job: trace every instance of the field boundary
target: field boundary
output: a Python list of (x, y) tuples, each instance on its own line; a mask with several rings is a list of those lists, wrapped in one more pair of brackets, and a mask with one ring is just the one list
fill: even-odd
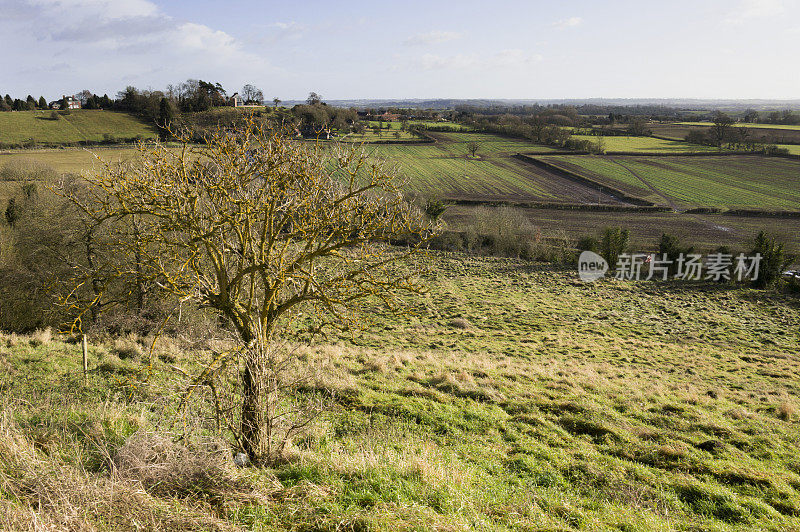
[(674, 212), (673, 209), (667, 206), (651, 205), (624, 205), (602, 204), (591, 204), (544, 202), (497, 199), (498, 200), (486, 199), (472, 199), (444, 197), (443, 200), (447, 203), (464, 206), (507, 206), (524, 208), (539, 209), (569, 210), (580, 211), (609, 212)]
[(759, 217), (782, 218), (793, 219), (800, 218), (800, 211), (774, 211), (755, 209), (732, 209), (726, 210), (714, 207), (700, 207), (683, 211), (686, 214), (720, 215), (738, 217)]
[(644, 207), (653, 207), (657, 205), (650, 201), (630, 195), (612, 187), (605, 185), (577, 173), (573, 172), (539, 159), (518, 153), (512, 157), (549, 171), (583, 185), (588, 186), (615, 197), (621, 201), (637, 206)]

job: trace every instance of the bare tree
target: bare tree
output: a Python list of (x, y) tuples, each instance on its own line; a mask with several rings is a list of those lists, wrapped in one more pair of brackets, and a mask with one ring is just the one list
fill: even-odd
[(76, 94), (75, 96), (80, 102), (82, 107), (86, 105), (88, 101), (92, 96), (92, 92), (86, 89), (85, 89)]
[(712, 131), (714, 132), (714, 138), (718, 147), (722, 148), (724, 141), (728, 138), (733, 122), (732, 118), (726, 113), (719, 111), (714, 112)]
[(469, 153), (473, 158), (475, 157), (477, 152), (480, 148), (480, 146), (477, 142), (473, 141), (472, 141), (467, 144), (467, 149)]
[(247, 84), (242, 87), (242, 91), (241, 95), (245, 102), (246, 103), (255, 103), (260, 104), (263, 102), (264, 98), (262, 91), (253, 85), (251, 84)]
[(308, 97), (307, 100), (307, 104), (310, 105), (314, 105), (318, 104), (322, 102), (322, 96), (318, 94), (315, 92), (310, 92)]
[[(160, 145), (141, 148), (141, 163), (106, 167), (97, 177), (87, 177), (89, 198), (70, 197), (97, 226), (120, 224), (130, 227), (129, 218), (136, 216), (136, 232), (112, 242), (117, 255), (131, 257), (123, 263), (137, 264), (136, 270), (116, 272), (118, 276), (134, 276), (183, 302), (189, 300), (217, 312), (231, 327), (239, 341), (235, 350), (218, 354), (194, 381), (195, 385), (211, 381), (223, 369), (235, 364), (239, 372), (240, 415), (238, 423), (226, 423), (240, 446), (254, 461), (270, 461), (285, 443), (274, 429), (282, 424), (297, 427), (290, 420), (294, 409), (279, 409), (286, 356), (281, 356), (275, 347), (283, 329), (300, 315), (318, 332), (330, 327), (357, 327), (360, 305), (379, 302), (394, 310), (403, 309), (403, 294), (421, 289), (402, 260), (419, 251), (434, 226), (405, 199), (394, 176), (356, 146), (318, 146), (295, 141), (251, 119), (240, 130), (214, 132), (203, 146), (191, 146), (186, 138), (179, 152)], [(388, 243), (403, 238), (408, 246), (398, 250)]]

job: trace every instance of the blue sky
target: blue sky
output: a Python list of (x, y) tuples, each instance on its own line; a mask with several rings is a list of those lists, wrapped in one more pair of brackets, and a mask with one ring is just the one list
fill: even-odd
[(521, 98), (528, 99), (605, 97), (724, 98), (800, 98), (800, 76), (797, 72), (797, 53), (800, 48), (800, 0), (588, 1), (432, 0), (304, 1), (72, 0), (0, 0), (0, 94), (45, 96), (49, 99), (84, 89), (112, 95), (127, 85), (158, 90), (191, 77), (219, 82), (232, 93), (246, 83), (256, 84), (268, 98), (301, 99), (313, 90), (330, 99), (375, 98)]

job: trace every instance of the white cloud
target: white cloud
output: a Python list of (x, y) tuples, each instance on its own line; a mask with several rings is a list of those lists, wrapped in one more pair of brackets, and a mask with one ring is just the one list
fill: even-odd
[(111, 20), (153, 16), (159, 13), (157, 5), (147, 0), (33, 0), (29, 0), (31, 5), (45, 8), (51, 12), (58, 11), (65, 14), (84, 11), (92, 13), (94, 17), (106, 20)]
[(571, 17), (569, 18), (563, 19), (553, 23), (551, 26), (557, 29), (561, 30), (575, 27), (579, 26), (583, 23), (583, 19), (580, 17)]
[(443, 43), (461, 38), (462, 34), (458, 32), (438, 30), (417, 34), (405, 39), (404, 44), (410, 46), (417, 46)]
[(531, 54), (519, 49), (507, 49), (489, 54), (458, 54), (445, 56), (432, 54), (425, 54), (412, 63), (412, 68), (420, 68), (424, 70), (488, 70), (500, 68), (517, 68), (537, 63), (544, 59), (540, 54)]
[(123, 78), (134, 84), (168, 83), (191, 77), (218, 80), (231, 79), (254, 79), (255, 73), (273, 70), (264, 58), (249, 51), (242, 41), (223, 31), (195, 22), (179, 20), (162, 12), (155, 3), (148, 0), (9, 0), (14, 22), (0, 20), (0, 34), (4, 42), (14, 42), (22, 49), (31, 51), (31, 60), (7, 64), (0, 60), (0, 69), (25, 79), (32, 77), (27, 83), (44, 83), (39, 78), (48, 76), (46, 71), (37, 76), (25, 75), (21, 65), (35, 63), (45, 66), (58, 62), (68, 64), (70, 69), (56, 69), (50, 66), (49, 73), (54, 78), (46, 83), (53, 85), (55, 79), (64, 91), (87, 87), (100, 90), (100, 85), (118, 84)]
[(724, 19), (724, 22), (735, 25), (743, 24), (751, 20), (775, 17), (781, 15), (785, 12), (785, 5), (783, 0), (741, 0), (728, 14)]

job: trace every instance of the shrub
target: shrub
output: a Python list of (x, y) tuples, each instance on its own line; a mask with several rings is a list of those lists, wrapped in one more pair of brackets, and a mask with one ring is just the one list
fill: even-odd
[(751, 256), (760, 255), (761, 259), (757, 278), (753, 280), (753, 286), (757, 288), (766, 288), (774, 285), (780, 277), (783, 271), (791, 261), (786, 255), (784, 251), (784, 245), (777, 242), (775, 238), (769, 235), (762, 230), (756, 237)]
[(490, 252), (494, 254), (519, 257), (523, 255), (531, 255), (526, 248), (537, 233), (537, 229), (519, 209), (507, 206), (499, 207), (482, 207), (477, 210), (474, 226), (476, 233), (487, 236), (484, 243), (488, 245)]
[(614, 269), (618, 261), (620, 255), (624, 253), (628, 246), (629, 238), (629, 233), (628, 229), (617, 227), (607, 227), (604, 231), (600, 241), (600, 253), (607, 262), (610, 268)]
[(18, 220), (19, 216), (19, 209), (16, 203), (16, 198), (10, 198), (7, 205), (5, 212), (5, 217), (7, 222), (11, 227), (15, 226)]
[(575, 247), (580, 251), (586, 251), (597, 252), (599, 247), (599, 243), (597, 239), (593, 237), (589, 236), (584, 236), (579, 239)]
[(443, 201), (439, 199), (431, 199), (426, 202), (425, 209), (425, 213), (433, 220), (438, 220), (448, 207), (448, 205)]
[(0, 180), (5, 181), (42, 181), (44, 182), (51, 181), (57, 177), (57, 172), (50, 166), (34, 160), (16, 160), (6, 163), (0, 170)]
[(658, 244), (658, 258), (660, 259), (665, 256), (668, 261), (672, 261), (669, 267), (669, 273), (673, 276), (677, 271), (678, 266), (677, 261), (681, 254), (685, 256), (694, 252), (694, 247), (681, 247), (678, 239), (676, 236), (664, 233), (661, 238)]

